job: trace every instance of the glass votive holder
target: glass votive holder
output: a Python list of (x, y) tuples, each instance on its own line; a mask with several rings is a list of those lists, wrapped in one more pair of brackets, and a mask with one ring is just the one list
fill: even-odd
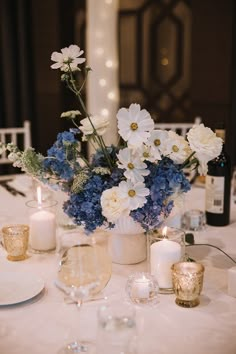
[(190, 308), (196, 306), (200, 303), (199, 296), (202, 290), (203, 285), (204, 271), (204, 267), (202, 264), (194, 262), (179, 262), (172, 265), (172, 272), (173, 284), (174, 292), (176, 296), (176, 301), (175, 299), (176, 304), (182, 307)]
[(112, 354), (136, 353), (135, 349), (136, 331), (136, 312), (135, 307), (131, 304), (122, 300), (120, 301), (111, 301), (107, 300), (98, 310), (98, 314), (97, 341), (96, 345), (97, 349), (97, 353)]
[(29, 219), (30, 231), (29, 240), (30, 248), (32, 252), (39, 253), (50, 252), (56, 249), (56, 211), (57, 201), (53, 200), (49, 200), (41, 201), (40, 203), (36, 200), (31, 200), (25, 203), (29, 210)]
[(51, 189), (46, 185), (41, 183), (33, 178), (32, 181), (31, 188), (32, 196), (29, 198), (32, 198), (34, 200), (38, 200), (38, 189), (40, 188), (41, 199), (44, 201), (48, 200), (52, 200), (53, 198), (53, 193), (52, 189)]
[(180, 229), (165, 226), (164, 228), (156, 229), (148, 233), (147, 252), (148, 256), (148, 260), (149, 272), (154, 275), (157, 280), (159, 287), (159, 293), (164, 294), (173, 293), (173, 289), (171, 267), (174, 263), (178, 262), (184, 259), (185, 251), (185, 232)]
[(206, 219), (205, 212), (197, 209), (192, 209), (194, 210), (190, 210), (184, 213), (181, 220), (181, 227), (186, 230), (196, 231), (200, 231), (203, 230), (206, 224)]
[(12, 225), (8, 225), (3, 227), (2, 229), (3, 243), (4, 247), (7, 252), (7, 259), (11, 261), (18, 261), (23, 260), (27, 258), (27, 254), (29, 235), (29, 227), (28, 225), (20, 224), (14, 224)]
[(128, 278), (126, 285), (126, 291), (130, 300), (135, 304), (142, 305), (152, 305), (150, 306), (157, 304), (158, 300), (158, 296), (159, 288), (158, 283), (156, 279), (152, 274), (144, 272), (136, 272), (138, 273), (131, 274)]

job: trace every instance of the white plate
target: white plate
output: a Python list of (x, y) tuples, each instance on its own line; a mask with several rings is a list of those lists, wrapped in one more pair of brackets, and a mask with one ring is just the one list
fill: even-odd
[(0, 272), (0, 306), (11, 305), (15, 304), (31, 299), (37, 295), (43, 290), (44, 286), (44, 281), (40, 278), (31, 273), (17, 272)]

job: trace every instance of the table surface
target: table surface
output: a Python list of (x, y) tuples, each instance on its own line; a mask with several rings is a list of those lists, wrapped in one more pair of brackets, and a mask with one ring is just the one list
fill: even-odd
[[(191, 257), (205, 265), (205, 275), (204, 284), (199, 306), (191, 309), (182, 308), (175, 305), (175, 295), (159, 295), (159, 303), (154, 307), (136, 307), (138, 340), (138, 349), (137, 354), (168, 354), (172, 353), (181, 354), (236, 354), (236, 298), (229, 296), (227, 292), (227, 270), (236, 265), (220, 251), (208, 246), (196, 246), (188, 248), (188, 253)], [(64, 304), (64, 294), (56, 288), (54, 283), (57, 273), (59, 256), (57, 252), (50, 254), (31, 254), (26, 260), (18, 262), (11, 262), (6, 259), (6, 253), (4, 249), (0, 249), (0, 272), (20, 272), (23, 278), (26, 273), (33, 273), (36, 278), (42, 278), (45, 283), (45, 288), (42, 293), (30, 300), (20, 304), (0, 307), (0, 354), (52, 354), (56, 353), (74, 333), (79, 337), (95, 340), (97, 325), (97, 311), (103, 300), (85, 303), (80, 311), (72, 304)], [(207, 243), (218, 246), (236, 260), (236, 204), (231, 202), (231, 223), (226, 227), (214, 227), (206, 226), (204, 230), (195, 233), (196, 243)], [(30, 199), (31, 193), (22, 182), (22, 188), (27, 196), (13, 196), (0, 185), (0, 226), (10, 222), (27, 222), (28, 218), (25, 202)], [(138, 271), (146, 271), (147, 263), (143, 262), (136, 265), (128, 266), (113, 264), (112, 278), (104, 290), (104, 294), (115, 301), (119, 301), (125, 297), (125, 285), (129, 274)], [(204, 188), (194, 188), (187, 194), (184, 210), (195, 208), (204, 210)], [(19, 187), (23, 177), (15, 177)]]

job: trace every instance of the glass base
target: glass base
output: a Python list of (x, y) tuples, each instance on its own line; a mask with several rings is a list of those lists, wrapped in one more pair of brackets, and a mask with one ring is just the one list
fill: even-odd
[(56, 248), (55, 248), (48, 250), (39, 250), (31, 248), (29, 248), (29, 252), (33, 254), (46, 254), (44, 253), (49, 254), (51, 254), (56, 252)]
[(25, 255), (14, 256), (8, 255), (7, 258), (8, 260), (13, 261), (21, 261), (26, 259), (27, 257), (26, 253)]
[(162, 294), (173, 294), (174, 292), (173, 288), (159, 288), (159, 293)]
[(92, 354), (96, 354), (96, 349), (95, 345), (91, 342), (85, 341), (81, 341), (79, 342), (75, 341), (70, 343), (69, 343), (63, 348), (59, 350), (58, 354), (74, 354), (83, 353)]
[(176, 298), (175, 302), (176, 302), (177, 305), (185, 308), (190, 308), (195, 307), (199, 305), (199, 300), (198, 298), (193, 300), (189, 300), (189, 301)]

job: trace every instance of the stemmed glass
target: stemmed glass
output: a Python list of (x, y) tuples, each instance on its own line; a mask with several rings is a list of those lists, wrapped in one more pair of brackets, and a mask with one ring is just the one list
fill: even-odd
[[(79, 234), (74, 245), (70, 246), (62, 252), (62, 255), (59, 263), (59, 267), (57, 283), (67, 294), (66, 299), (75, 303), (80, 310), (84, 301), (90, 299), (95, 295), (96, 295), (105, 287), (109, 280), (111, 275), (111, 261), (108, 252), (106, 235), (98, 235), (96, 237)], [(95, 353), (95, 347), (93, 343), (75, 338), (72, 342), (65, 344), (67, 345), (58, 352), (61, 354), (88, 353), (86, 354)]]

